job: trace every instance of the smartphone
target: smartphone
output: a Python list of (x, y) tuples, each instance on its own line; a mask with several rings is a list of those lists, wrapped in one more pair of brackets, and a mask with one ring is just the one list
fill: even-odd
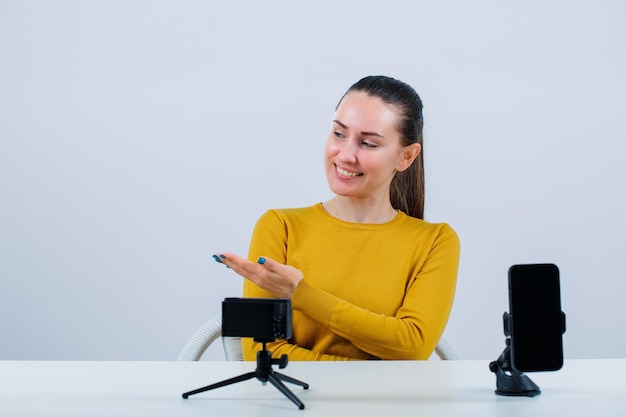
[(560, 369), (563, 365), (563, 345), (562, 336), (565, 330), (565, 316), (561, 308), (560, 285), (560, 276), (558, 267), (553, 264), (528, 264), (524, 265), (514, 265), (509, 268), (508, 275), (510, 318), (510, 330), (511, 367), (520, 372), (554, 371)]

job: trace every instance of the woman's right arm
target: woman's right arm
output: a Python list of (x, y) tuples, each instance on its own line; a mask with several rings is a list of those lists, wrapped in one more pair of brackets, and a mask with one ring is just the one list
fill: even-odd
[[(274, 211), (268, 211), (259, 218), (252, 235), (248, 257), (249, 261), (256, 262), (260, 256), (271, 258), (275, 261), (283, 264), (287, 264), (287, 233), (285, 224)], [(313, 361), (322, 360), (349, 360), (348, 358), (320, 353), (296, 345), (284, 340), (279, 340), (267, 344), (267, 348), (272, 352), (273, 357), (279, 357), (284, 354), (288, 355), (291, 360)], [(244, 282), (243, 296), (251, 298), (275, 298), (273, 294), (260, 288), (247, 278)], [(262, 347), (261, 343), (256, 343), (250, 338), (242, 338), (242, 344), (244, 360), (256, 360), (256, 354)]]

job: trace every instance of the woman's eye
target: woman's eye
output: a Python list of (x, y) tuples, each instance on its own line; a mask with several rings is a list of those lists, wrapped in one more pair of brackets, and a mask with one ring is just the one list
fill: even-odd
[(368, 142), (362, 142), (362, 145), (367, 148), (376, 148), (377, 146), (378, 145)]
[(343, 138), (345, 137), (342, 132), (338, 131), (335, 131), (334, 134), (337, 138)]

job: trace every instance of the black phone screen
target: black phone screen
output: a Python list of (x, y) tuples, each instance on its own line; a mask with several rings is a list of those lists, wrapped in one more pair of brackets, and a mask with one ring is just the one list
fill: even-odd
[(551, 371), (560, 369), (563, 364), (563, 348), (562, 335), (565, 329), (564, 315), (561, 310), (560, 281), (558, 266), (551, 264), (530, 264), (528, 265), (513, 265), (509, 270), (509, 297), (511, 321), (511, 364), (513, 368), (521, 372), (542, 371)]

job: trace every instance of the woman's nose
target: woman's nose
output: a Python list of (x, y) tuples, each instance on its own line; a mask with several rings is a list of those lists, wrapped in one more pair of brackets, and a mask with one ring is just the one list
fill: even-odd
[(341, 147), (339, 154), (339, 160), (347, 162), (356, 162), (356, 148), (353, 141), (346, 141)]

